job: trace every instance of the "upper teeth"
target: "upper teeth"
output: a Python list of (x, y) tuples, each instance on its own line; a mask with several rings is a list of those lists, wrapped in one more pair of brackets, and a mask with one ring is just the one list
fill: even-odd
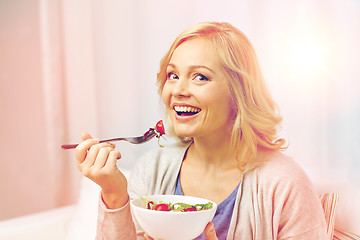
[(180, 112), (200, 112), (200, 109), (198, 108), (193, 107), (179, 106), (174, 106), (175, 111)]

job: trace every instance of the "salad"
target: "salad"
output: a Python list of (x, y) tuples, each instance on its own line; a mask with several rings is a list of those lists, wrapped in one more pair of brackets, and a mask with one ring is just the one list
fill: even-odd
[(210, 202), (203, 204), (196, 204), (194, 205), (186, 203), (180, 203), (182, 202), (171, 204), (173, 203), (168, 203), (161, 201), (158, 203), (149, 199), (145, 197), (141, 197), (142, 200), (146, 202), (146, 208), (150, 210), (161, 211), (182, 212), (188, 212), (205, 210), (213, 208), (213, 204), (214, 203)]
[(154, 128), (150, 128), (144, 135), (145, 138), (149, 136), (150, 134), (155, 133), (155, 134), (158, 139), (158, 143), (160, 147), (164, 147), (160, 144), (160, 137), (164, 137), (162, 136), (165, 135), (165, 130), (164, 125), (162, 120), (161, 120), (157, 122)]

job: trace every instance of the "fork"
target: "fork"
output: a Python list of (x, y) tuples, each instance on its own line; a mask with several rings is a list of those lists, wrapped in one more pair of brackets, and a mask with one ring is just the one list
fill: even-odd
[[(134, 137), (124, 137), (108, 139), (104, 140), (100, 140), (99, 143), (105, 142), (122, 141), (126, 141), (133, 144), (139, 144), (144, 143), (148, 141), (157, 135), (153, 129), (150, 129), (150, 130), (143, 135), (144, 136)], [(72, 149), (76, 148), (79, 144), (65, 144), (60, 147), (63, 149)]]

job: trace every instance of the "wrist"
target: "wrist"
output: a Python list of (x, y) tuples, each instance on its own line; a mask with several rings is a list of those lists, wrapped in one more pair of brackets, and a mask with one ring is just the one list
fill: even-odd
[(115, 192), (109, 192), (102, 190), (101, 193), (101, 197), (104, 203), (108, 209), (116, 209), (121, 208), (125, 206), (129, 199), (129, 197), (127, 192), (123, 193)]

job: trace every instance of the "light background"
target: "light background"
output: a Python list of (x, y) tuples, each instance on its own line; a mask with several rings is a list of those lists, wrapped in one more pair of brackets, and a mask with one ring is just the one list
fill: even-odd
[[(356, 199), (360, 194), (360, 129), (358, 125), (360, 121), (360, 0), (305, 0), (301, 1), (283, 0), (195, 0), (172, 1), (162, 0), (149, 1), (43, 0), (0, 0), (0, 220), (76, 203), (82, 182), (72, 152), (58, 149), (62, 143), (79, 141), (81, 132), (87, 131), (99, 138), (140, 135), (164, 116), (155, 83), (160, 61), (177, 35), (188, 26), (205, 21), (227, 21), (242, 30), (252, 42), (257, 52), (264, 76), (284, 118), (281, 135), (289, 141), (290, 146), (286, 153), (294, 157), (320, 189), (328, 191), (341, 191), (342, 205), (352, 204), (358, 206)], [(156, 141), (139, 146), (122, 143), (117, 144), (124, 158), (118, 163), (121, 168), (130, 169), (140, 154), (157, 145)], [(360, 216), (355, 216), (344, 223), (351, 229), (360, 230)], [(347, 216), (351, 216), (351, 210), (345, 209)], [(348, 186), (341, 189), (337, 186)]]

